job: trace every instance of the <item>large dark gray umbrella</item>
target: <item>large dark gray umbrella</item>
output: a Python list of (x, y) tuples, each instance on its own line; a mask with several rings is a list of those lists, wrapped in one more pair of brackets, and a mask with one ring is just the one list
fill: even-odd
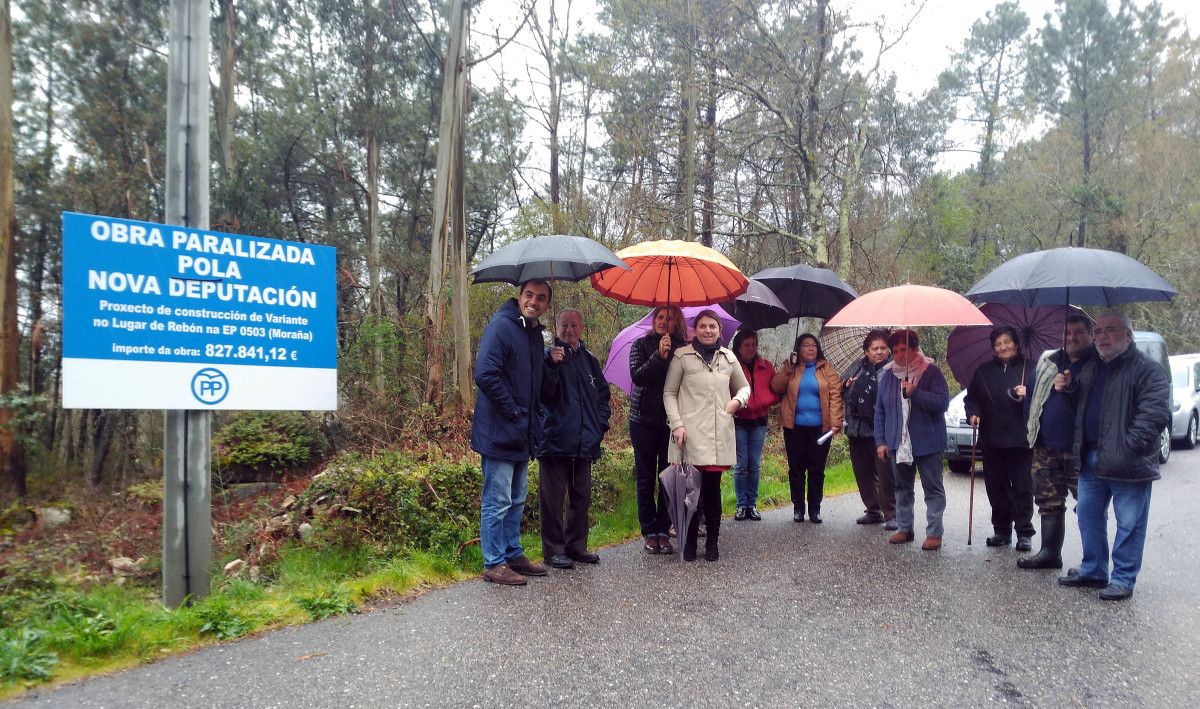
[(747, 291), (735, 299), (721, 304), (725, 311), (731, 314), (745, 327), (754, 329), (773, 328), (786, 323), (791, 318), (788, 310), (770, 288), (751, 277)]
[(976, 302), (1010, 303), (1029, 307), (1076, 304), (1108, 307), (1121, 304), (1148, 301), (1170, 301), (1178, 292), (1149, 267), (1126, 255), (1108, 250), (1073, 247), (1063, 247), (1020, 255), (1002, 264), (981, 279), (966, 292), (966, 297)]
[(479, 263), (471, 272), (475, 283), (496, 282), (520, 284), (532, 279), (578, 281), (600, 271), (615, 267), (630, 271), (628, 266), (608, 248), (589, 238), (566, 235), (548, 235), (534, 237), (511, 243), (499, 249)]
[[(671, 464), (661, 472), (659, 477), (668, 498), (668, 513), (680, 541), (684, 540), (692, 518), (697, 510), (700, 493), (701, 473), (692, 465), (685, 462)], [(685, 546), (685, 543), (679, 543), (678, 548), (681, 561)]]
[(858, 297), (858, 292), (838, 277), (836, 273), (828, 269), (798, 264), (790, 266), (771, 268), (759, 272), (751, 277), (765, 284), (781, 301), (791, 317), (815, 317), (825, 319), (829, 318), (844, 306)]

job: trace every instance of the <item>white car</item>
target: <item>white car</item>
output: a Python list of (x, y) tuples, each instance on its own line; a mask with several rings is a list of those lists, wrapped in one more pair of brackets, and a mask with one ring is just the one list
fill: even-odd
[[(947, 440), (944, 456), (950, 471), (958, 473), (969, 473), (971, 468), (972, 437), (973, 433), (972, 429), (967, 422), (964, 401), (967, 391), (964, 389), (951, 398), (945, 416), (947, 431)], [(976, 445), (975, 454), (976, 463), (982, 460), (981, 451)]]
[(1189, 449), (1195, 448), (1200, 437), (1200, 354), (1173, 355), (1169, 359), (1171, 370), (1171, 383), (1173, 387), (1171, 437), (1183, 447)]

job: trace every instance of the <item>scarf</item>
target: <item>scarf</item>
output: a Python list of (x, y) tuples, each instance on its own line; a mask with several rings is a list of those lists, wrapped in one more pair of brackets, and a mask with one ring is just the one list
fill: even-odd
[(701, 356), (705, 363), (711, 365), (715, 353), (722, 347), (719, 339), (711, 345), (705, 345), (697, 339), (693, 339), (692, 345), (696, 352)]
[(893, 360), (884, 366), (884, 371), (891, 371), (899, 380), (909, 379), (915, 387), (930, 364), (934, 364), (934, 360), (924, 355), (920, 348), (913, 348), (910, 352), (909, 361), (907, 367), (901, 367)]

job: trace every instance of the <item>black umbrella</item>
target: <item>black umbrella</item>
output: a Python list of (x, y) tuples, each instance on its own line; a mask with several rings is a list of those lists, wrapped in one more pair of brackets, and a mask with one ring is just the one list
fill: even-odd
[(747, 291), (735, 299), (721, 304), (725, 311), (734, 316), (744, 327), (754, 329), (773, 328), (786, 323), (791, 318), (788, 310), (770, 288), (751, 277)]
[(765, 269), (751, 277), (766, 285), (779, 298), (791, 317), (815, 317), (827, 319), (840, 310), (844, 306), (858, 297), (858, 292), (838, 277), (836, 273), (828, 269), (796, 264), (797, 265)]
[(597, 272), (614, 267), (630, 270), (628, 265), (603, 245), (589, 238), (566, 235), (536, 236), (511, 243), (497, 250), (472, 269), (475, 283), (498, 282), (520, 284), (532, 279), (578, 281), (588, 277)]
[(1088, 248), (1063, 247), (1025, 254), (1006, 261), (977, 282), (965, 295), (973, 301), (1018, 304), (1028, 307), (1075, 304), (1107, 307), (1126, 303), (1170, 300), (1178, 293), (1165, 280), (1147, 266), (1128, 256), (1114, 251)]

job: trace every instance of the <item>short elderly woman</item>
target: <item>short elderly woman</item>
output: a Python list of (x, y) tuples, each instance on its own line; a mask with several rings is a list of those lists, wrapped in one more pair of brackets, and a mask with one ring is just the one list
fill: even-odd
[[(750, 386), (734, 353), (721, 345), (721, 320), (713, 310), (705, 310), (696, 316), (692, 343), (676, 350), (666, 377), (663, 399), (674, 445), (669, 452), (670, 462), (680, 462), (682, 458), (702, 472), (699, 508), (703, 513), (707, 529), (705, 558), (711, 562), (719, 558), (718, 544), (721, 512), (720, 480), (722, 472), (736, 463), (736, 444), (733, 414), (746, 405), (750, 395)], [(684, 560), (696, 559), (699, 516), (695, 514), (686, 532)]]

